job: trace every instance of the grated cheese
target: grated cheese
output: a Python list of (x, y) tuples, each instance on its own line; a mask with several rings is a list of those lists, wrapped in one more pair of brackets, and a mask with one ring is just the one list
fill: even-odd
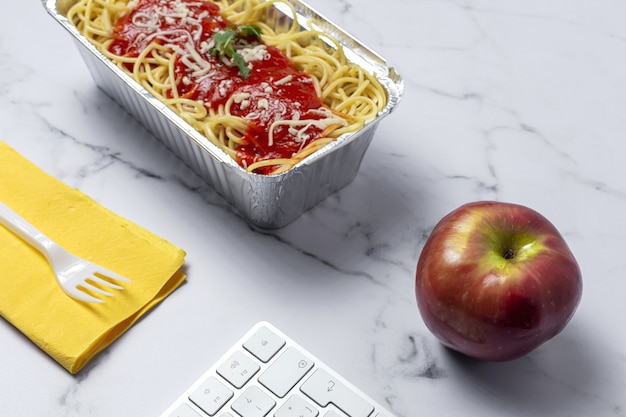
[[(310, 136), (305, 132), (311, 127), (315, 127), (322, 130), (334, 125), (347, 126), (347, 120), (335, 115), (327, 109), (323, 108), (310, 110), (312, 113), (325, 116), (325, 118), (321, 119), (275, 120), (270, 126), (269, 131), (268, 147), (273, 145), (273, 132), (276, 127), (281, 126), (289, 126), (289, 133), (296, 137), (296, 141), (304, 143)], [(298, 112), (298, 118), (301, 116)], [(303, 127), (296, 128), (301, 125)]]
[(245, 47), (237, 51), (243, 58), (247, 63), (264, 60), (268, 54), (267, 53), (267, 49), (265, 44), (259, 44), (252, 47)]
[(293, 77), (292, 75), (288, 75), (275, 82), (275, 85), (279, 86), (282, 85), (286, 84), (292, 81)]

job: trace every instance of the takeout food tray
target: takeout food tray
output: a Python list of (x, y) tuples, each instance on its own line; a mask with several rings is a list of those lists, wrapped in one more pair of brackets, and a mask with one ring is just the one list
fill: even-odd
[[(301, 28), (308, 30), (320, 30), (331, 35), (343, 45), (348, 60), (375, 74), (385, 90), (388, 97), (387, 105), (374, 120), (357, 132), (344, 135), (302, 161), (291, 169), (277, 175), (262, 175), (247, 172), (234, 160), (186, 122), (157, 98), (152, 95), (101, 53), (75, 27), (65, 16), (68, 10), (78, 0), (42, 0), (44, 6), (50, 15), (70, 33), (97, 86), (132, 115), (149, 131), (229, 202), (243, 218), (259, 228), (279, 228), (285, 226), (318, 203), (353, 180), (380, 121), (394, 110), (403, 95), (404, 86), (402, 77), (381, 57), (300, 0), (284, 0), (294, 6)], [(276, 3), (273, 24), (284, 24), (285, 19), (292, 19), (289, 10), (281, 10), (281, 3)]]

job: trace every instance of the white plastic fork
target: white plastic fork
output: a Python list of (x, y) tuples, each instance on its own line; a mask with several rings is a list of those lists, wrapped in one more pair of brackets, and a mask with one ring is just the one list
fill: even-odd
[(131, 282), (129, 279), (100, 266), (72, 254), (46, 236), (35, 227), (6, 205), (0, 202), (0, 223), (24, 240), (43, 254), (51, 266), (62, 290), (68, 295), (78, 300), (96, 303), (103, 303), (104, 301), (83, 291), (87, 290), (105, 296), (112, 296), (114, 295), (100, 287), (122, 290), (122, 287), (110, 281)]

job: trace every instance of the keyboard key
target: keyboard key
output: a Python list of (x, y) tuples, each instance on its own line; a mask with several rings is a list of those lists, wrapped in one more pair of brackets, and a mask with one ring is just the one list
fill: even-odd
[[(215, 415), (224, 404), (233, 396), (233, 392), (224, 384), (215, 377), (211, 376), (204, 381), (200, 386), (189, 395), (189, 399), (196, 405), (209, 415), (211, 416)], [(186, 415), (182, 413), (181, 417), (186, 417)]]
[(316, 407), (315, 407), (301, 397), (300, 395), (294, 394), (289, 397), (282, 406), (278, 409), (274, 415), (276, 417), (316, 417), (319, 413)]
[(217, 373), (237, 388), (241, 388), (244, 384), (248, 382), (250, 378), (259, 371), (260, 366), (242, 352), (240, 351), (236, 351), (223, 363), (217, 369)]
[(310, 378), (303, 383), (299, 389), (320, 406), (324, 407), (331, 403), (340, 409), (351, 417), (367, 417), (373, 412), (374, 408), (370, 403), (350, 388), (334, 377), (324, 369), (319, 368), (312, 374)]
[(276, 402), (258, 387), (254, 385), (251, 385), (232, 403), (231, 408), (242, 417), (263, 417), (275, 406)]
[(185, 403), (181, 403), (175, 410), (170, 413), (168, 417), (201, 417), (200, 415), (196, 413), (193, 409), (186, 404)]
[(270, 330), (265, 326), (261, 326), (242, 346), (264, 363), (268, 362), (285, 344), (285, 341), (275, 333)]
[(333, 409), (331, 409), (325, 413), (324, 416), (325, 417), (345, 417), (345, 414)]
[(289, 347), (281, 354), (259, 378), (259, 382), (277, 396), (282, 399), (289, 390), (293, 388), (314, 365), (313, 361), (297, 349), (293, 347)]

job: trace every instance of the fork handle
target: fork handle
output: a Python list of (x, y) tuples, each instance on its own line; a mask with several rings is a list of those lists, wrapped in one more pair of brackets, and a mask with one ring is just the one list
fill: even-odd
[(4, 203), (0, 202), (0, 223), (20, 237), (47, 257), (50, 249), (54, 244), (54, 242)]

